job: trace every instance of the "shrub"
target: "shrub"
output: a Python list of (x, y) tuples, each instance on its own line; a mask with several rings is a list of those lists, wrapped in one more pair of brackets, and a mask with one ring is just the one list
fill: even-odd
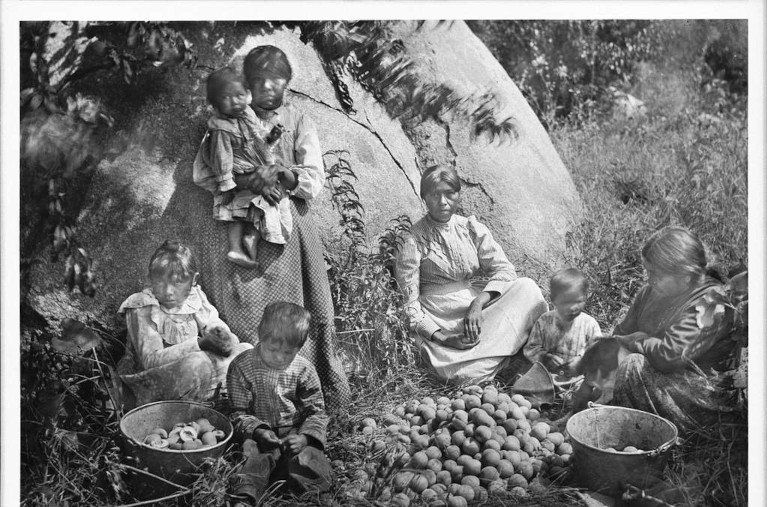
[(407, 321), (393, 275), (393, 264), (396, 251), (402, 240), (402, 235), (410, 228), (410, 218), (404, 215), (392, 220), (392, 224), (379, 236), (377, 248), (372, 249), (368, 243), (364, 219), (364, 209), (352, 184), (356, 177), (343, 151), (330, 151), (325, 156), (332, 162), (326, 163), (327, 183), (331, 190), (333, 206), (340, 212), (341, 244), (332, 249), (327, 259), (330, 266), (330, 283), (336, 318), (336, 327), (343, 350), (350, 354), (357, 373), (382, 379), (403, 366), (415, 364), (412, 342), (408, 334)]

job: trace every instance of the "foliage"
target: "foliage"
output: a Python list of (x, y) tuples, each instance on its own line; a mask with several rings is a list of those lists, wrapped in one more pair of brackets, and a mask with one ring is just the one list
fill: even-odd
[(612, 324), (642, 284), (643, 274), (639, 250), (648, 236), (660, 227), (670, 224), (684, 225), (696, 233), (709, 248), (709, 258), (726, 276), (730, 269), (747, 264), (747, 202), (746, 125), (739, 120), (722, 121), (705, 126), (698, 125), (693, 115), (688, 113), (671, 120), (659, 119), (637, 124), (632, 122), (602, 127), (596, 124), (578, 127), (565, 127), (554, 132), (552, 137), (566, 165), (573, 169), (573, 177), (586, 209), (581, 224), (567, 236), (573, 252), (571, 261), (591, 276), (594, 290), (592, 310), (603, 326)]
[(21, 352), (21, 483), (25, 496), (22, 505), (98, 505), (111, 498), (119, 500), (124, 491), (121, 481), (119, 450), (112, 439), (117, 427), (117, 419), (113, 403), (104, 385), (106, 364), (101, 361), (106, 351), (102, 346), (83, 354), (72, 354), (59, 351), (51, 344), (52, 339), (34, 330), (35, 336), (23, 341), (24, 346)]
[[(496, 111), (502, 109), (494, 94), (488, 91), (466, 95), (445, 84), (431, 82), (418, 68), (416, 61), (406, 53), (403, 43), (392, 33), (392, 23), (387, 21), (359, 21), (355, 22), (339, 21), (311, 21), (300, 23), (303, 41), (312, 43), (327, 65), (341, 102), (349, 113), (353, 111), (353, 102), (338, 74), (347, 72), (378, 99), (392, 118), (423, 121), (430, 119), (442, 121), (447, 117), (470, 121), (474, 136), (486, 135), (491, 139), (507, 139), (515, 135), (512, 118), (497, 118)], [(424, 24), (420, 24), (418, 29), (423, 29)]]
[[(194, 66), (197, 57), (181, 33), (162, 24), (135, 23), (23, 22), (21, 26), (21, 150), (22, 215), (29, 218), (22, 237), (22, 257), (31, 257), (37, 249), (40, 235), (52, 238), (53, 261), (62, 253), (66, 258), (64, 282), (70, 291), (77, 286), (82, 293), (92, 297), (96, 290), (94, 266), (89, 254), (77, 238), (76, 217), (82, 205), (82, 187), (86, 186), (94, 165), (102, 156), (99, 140), (105, 130), (113, 127), (114, 121), (102, 106), (100, 97), (84, 96), (73, 90), (73, 83), (103, 71), (118, 73), (129, 84), (135, 83), (137, 76), (144, 68), (181, 65)], [(89, 31), (111, 29), (127, 24), (127, 35), (118, 42), (105, 41), (96, 36), (89, 36)]]
[(550, 128), (558, 121), (572, 116), (582, 119), (598, 108), (610, 85), (631, 84), (635, 63), (651, 56), (654, 47), (650, 21), (580, 20), (574, 21), (526, 20), (522, 21), (470, 21), (469, 25), (485, 43), (514, 80), (544, 125)]
[(378, 239), (378, 247), (371, 250), (365, 229), (364, 209), (352, 184), (356, 177), (343, 151), (326, 152), (327, 183), (332, 193), (331, 201), (340, 214), (341, 240), (343, 246), (332, 250), (336, 253), (329, 255), (331, 291), (335, 311), (337, 333), (343, 345), (342, 349), (353, 356), (351, 360), (357, 367), (356, 373), (376, 377), (379, 381), (407, 364), (414, 364), (413, 348), (409, 337), (404, 312), (392, 273), (394, 257), (404, 235), (410, 228), (410, 219), (406, 216), (397, 217)]

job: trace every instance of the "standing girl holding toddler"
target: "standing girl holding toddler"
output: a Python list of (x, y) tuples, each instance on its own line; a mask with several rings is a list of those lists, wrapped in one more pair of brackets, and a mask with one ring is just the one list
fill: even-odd
[(288, 89), (293, 70), (284, 52), (270, 44), (253, 48), (244, 59), (243, 69), (246, 85), (252, 96), (250, 107), (267, 132), (279, 124), (284, 130), (274, 146), (275, 164), (258, 166), (253, 172), (233, 175), (237, 190), (248, 190), (268, 200), (285, 197), (293, 221), (293, 230), (284, 245), (262, 242), (257, 251), (258, 270), (244, 268), (226, 260), (226, 234), (215, 220), (200, 223), (200, 247), (205, 270), (214, 274), (206, 288), (234, 331), (247, 342), (256, 343), (255, 331), (266, 306), (271, 302), (284, 301), (302, 306), (312, 314), (308, 337), (299, 353), (313, 364), (319, 376), (328, 409), (334, 411), (348, 406), (350, 395), (348, 383), (335, 350), (334, 314), (323, 249), (308, 203), (322, 191), (325, 179), (322, 154), (316, 129), (312, 121), (291, 101)]
[(282, 133), (282, 127), (276, 124), (269, 130), (263, 125), (249, 105), (252, 97), (241, 76), (232, 69), (227, 67), (210, 73), (206, 83), (208, 100), (216, 112), (208, 121), (207, 130), (194, 163), (194, 178), (196, 183), (214, 194), (214, 219), (227, 222), (229, 247), (226, 257), (229, 261), (246, 268), (257, 267), (257, 246), (259, 239), (278, 244), (285, 244), (292, 229), (292, 220), (287, 200), (282, 193), (280, 176), (267, 197), (246, 189), (238, 189), (233, 176), (253, 173), (261, 165), (272, 166), (276, 161), (274, 151), (275, 145)]

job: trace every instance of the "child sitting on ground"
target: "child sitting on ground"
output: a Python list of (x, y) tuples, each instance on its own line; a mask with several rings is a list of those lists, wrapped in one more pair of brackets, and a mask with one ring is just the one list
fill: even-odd
[(310, 313), (296, 303), (276, 302), (266, 306), (258, 329), (259, 341), (253, 349), (238, 356), (230, 365), (227, 376), (227, 383), (236, 438), (243, 440), (243, 453), (248, 458), (234, 479), (234, 494), (253, 503), (257, 502), (268, 486), (280, 480), (285, 480), (285, 487), (298, 493), (310, 490), (326, 491), (330, 486), (331, 466), (323, 451), (325, 445), (328, 420), (319, 378), (313, 365), (298, 353), (308, 337)]
[(568, 268), (558, 271), (550, 280), (550, 296), (555, 309), (541, 315), (532, 328), (528, 341), (523, 350), (526, 358), (532, 362), (541, 362), (550, 372), (563, 377), (570, 377), (567, 365), (582, 356), (586, 349), (601, 333), (599, 325), (594, 318), (583, 312), (588, 295), (589, 287), (588, 281), (580, 269)]
[[(292, 219), (286, 194), (282, 189), (279, 180), (277, 186), (264, 191), (269, 195), (258, 195), (247, 189), (236, 190), (234, 175), (253, 173), (260, 166), (269, 166), (275, 163), (273, 149), (283, 132), (277, 125), (269, 133), (250, 106), (251, 93), (244, 84), (243, 78), (232, 69), (225, 67), (210, 74), (207, 79), (207, 99), (216, 111), (208, 121), (207, 130), (194, 163), (194, 182), (214, 194), (214, 219), (228, 222), (229, 251), (226, 258), (237, 265), (249, 268), (257, 267), (257, 243), (262, 238), (270, 243), (285, 244), (292, 230)], [(244, 234), (248, 223), (252, 223), (251, 232)]]
[(149, 264), (149, 287), (128, 297), (117, 310), (125, 315), (128, 336), (124, 355), (117, 365), (117, 371), (120, 375), (119, 391), (125, 409), (155, 401), (180, 399), (202, 401), (209, 399), (225, 381), (229, 364), (238, 353), (253, 348), (249, 343), (241, 343), (221, 319), (217, 310), (209, 301), (198, 283), (199, 276), (196, 260), (190, 248), (176, 241), (166, 240), (152, 255)]

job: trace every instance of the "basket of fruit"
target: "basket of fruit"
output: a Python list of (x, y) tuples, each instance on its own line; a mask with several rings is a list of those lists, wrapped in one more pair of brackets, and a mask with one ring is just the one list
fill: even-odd
[(626, 483), (642, 488), (651, 486), (663, 473), (671, 448), (678, 443), (678, 430), (673, 423), (662, 417), (643, 411), (622, 407), (591, 404), (591, 408), (576, 413), (568, 420), (566, 428), (573, 446), (574, 469), (576, 482), (594, 491), (612, 496), (619, 496)]
[(200, 403), (185, 401), (161, 401), (140, 406), (125, 414), (120, 422), (124, 455), (136, 467), (150, 472), (178, 484), (187, 484), (193, 481), (195, 476), (191, 475), (206, 457), (215, 459), (221, 456), (232, 436), (233, 426), (223, 414)]

